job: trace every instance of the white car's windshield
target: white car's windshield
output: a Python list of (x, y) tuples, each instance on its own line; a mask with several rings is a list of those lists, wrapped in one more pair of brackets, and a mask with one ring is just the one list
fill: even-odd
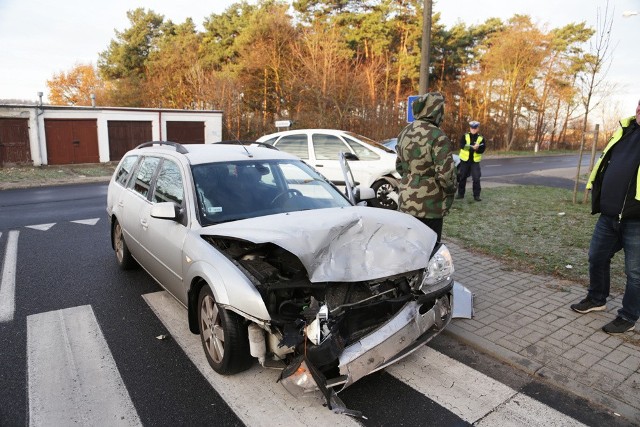
[(294, 211), (350, 206), (349, 201), (331, 184), (301, 161), (271, 160), (267, 161), (220, 162), (192, 166), (193, 177), (197, 195), (200, 223), (205, 226), (223, 222)]

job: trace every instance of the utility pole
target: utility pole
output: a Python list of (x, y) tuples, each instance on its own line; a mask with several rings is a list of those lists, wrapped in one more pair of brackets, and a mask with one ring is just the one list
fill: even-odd
[(421, 95), (428, 92), (429, 84), (430, 52), (430, 47), (432, 15), (432, 0), (424, 0), (423, 11), (423, 26), (422, 31), (421, 54), (419, 85), (419, 94)]

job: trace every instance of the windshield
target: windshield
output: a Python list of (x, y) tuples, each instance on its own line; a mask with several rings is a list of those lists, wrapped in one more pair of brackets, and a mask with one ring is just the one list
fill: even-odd
[(267, 161), (220, 162), (191, 166), (196, 190), (200, 222), (203, 226), (249, 218), (294, 211), (350, 206), (349, 201), (330, 183), (303, 162), (294, 160), (273, 160)]
[(391, 150), (387, 147), (378, 142), (377, 142), (362, 135), (361, 135), (351, 132), (346, 131), (345, 134), (349, 136), (362, 142), (382, 150), (386, 152), (395, 154), (395, 151)]

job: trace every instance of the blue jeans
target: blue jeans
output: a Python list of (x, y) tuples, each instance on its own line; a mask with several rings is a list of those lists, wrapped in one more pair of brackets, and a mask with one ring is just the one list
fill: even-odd
[(625, 258), (626, 287), (621, 308), (618, 312), (618, 316), (634, 324), (640, 316), (640, 219), (623, 220), (620, 224), (615, 217), (601, 215), (596, 223), (589, 249), (589, 267), (590, 283), (588, 295), (593, 302), (599, 304), (605, 304), (610, 291), (610, 272), (611, 260), (615, 253), (623, 249)]

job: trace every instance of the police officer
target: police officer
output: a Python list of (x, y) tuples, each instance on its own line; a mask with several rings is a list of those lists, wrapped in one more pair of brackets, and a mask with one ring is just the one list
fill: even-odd
[(466, 184), (468, 176), (472, 176), (473, 186), (473, 196), (475, 201), (481, 201), (480, 196), (481, 187), (480, 182), (481, 172), (479, 163), (485, 150), (485, 140), (483, 136), (478, 133), (480, 124), (477, 120), (469, 122), (470, 130), (461, 137), (460, 142), (460, 150), (459, 154), (460, 162), (458, 166), (459, 176), (457, 199), (464, 198)]

